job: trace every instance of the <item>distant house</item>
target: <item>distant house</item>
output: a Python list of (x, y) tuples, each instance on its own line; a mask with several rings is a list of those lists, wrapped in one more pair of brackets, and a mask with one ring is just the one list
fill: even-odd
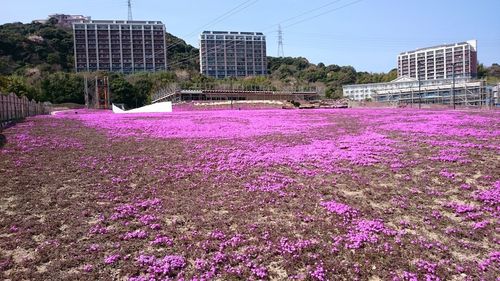
[(52, 19), (57, 21), (56, 25), (63, 27), (70, 28), (72, 27), (73, 23), (79, 22), (83, 20), (86, 21), (92, 20), (90, 16), (77, 15), (57, 14), (51, 14), (53, 15), (49, 15), (47, 19), (34, 20), (33, 22), (38, 23), (46, 24), (47, 23)]

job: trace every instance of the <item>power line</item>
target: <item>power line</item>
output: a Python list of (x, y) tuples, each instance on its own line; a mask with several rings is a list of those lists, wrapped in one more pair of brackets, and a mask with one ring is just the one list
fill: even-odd
[[(199, 54), (196, 54), (186, 58), (180, 60), (172, 64), (169, 64), (168, 67), (170, 67), (182, 64), (183, 63), (191, 60), (195, 60), (196, 58), (200, 57), (201, 50), (200, 48)], [(205, 52), (209, 52), (218, 49), (223, 49), (223, 47), (219, 46), (215, 46), (209, 49), (205, 50)], [(241, 46), (245, 44), (244, 40), (243, 42), (239, 42), (235, 43), (235, 46)]]
[[(219, 22), (228, 17), (244, 9), (258, 1), (259, 0), (247, 0), (220, 16), (209, 23), (210, 24)], [(355, 4), (364, 0), (355, 0), (344, 5), (334, 8), (304, 19), (297, 21), (285, 26), (288, 27), (296, 25), (303, 22), (317, 18), (324, 15), (347, 7)], [(301, 17), (307, 14), (314, 12), (342, 1), (343, 0), (337, 0), (328, 3), (295, 16), (288, 18), (281, 22), (287, 22)], [(198, 58), (199, 54), (180, 60), (173, 64), (169, 65), (170, 67), (178, 65), (183, 63)], [(281, 24), (278, 31), (278, 38), (281, 32), (281, 49), (277, 52), (281, 52), (281, 54), (284, 55), (283, 49), (282, 34)], [(181, 43), (171, 45), (168, 49), (169, 49)], [(219, 48), (217, 46), (212, 49)]]
[[(196, 54), (189, 57), (182, 59), (178, 61), (173, 64), (168, 65), (169, 67), (178, 65), (184, 62), (189, 61), (195, 59), (200, 56), (200, 54)], [(213, 47), (205, 51), (208, 52), (224, 47), (218, 46), (217, 45)], [(240, 42), (236, 43), (236, 46), (242, 45), (245, 43), (243, 42)], [(199, 52), (201, 53), (201, 48)]]
[(211, 25), (218, 23), (235, 14), (253, 5), (259, 1), (260, 0), (246, 0), (235, 7), (229, 10), (211, 21), (204, 25), (194, 30), (186, 36), (190, 36), (197, 33), (198, 32), (204, 28)]
[(360, 2), (364, 0), (355, 0), (357, 1), (353, 1), (339, 7), (334, 8), (321, 13), (314, 16), (303, 19), (295, 22), (291, 24), (285, 26), (285, 27), (289, 27), (294, 26), (303, 22), (318, 18), (319, 17), (327, 14), (350, 6)]
[[(282, 23), (288, 22), (301, 17), (303, 16), (311, 13), (322, 9), (342, 1), (343, 0), (334, 0), (336, 1), (329, 2), (325, 4), (320, 6), (304, 12), (286, 19), (279, 22), (279, 24), (284, 24)], [(263, 30), (268, 30), (272, 28), (272, 26), (271, 26), (268, 28), (267, 28)], [(275, 26), (274, 24), (273, 26)]]
[[(194, 30), (188, 34), (182, 37), (184, 37), (191, 38), (199, 32), (206, 27), (220, 22), (235, 14), (240, 12), (245, 9), (253, 5), (259, 1), (260, 0), (246, 0), (241, 3), (233, 8), (227, 11), (214, 19), (207, 23)], [(167, 51), (168, 50), (182, 43), (180, 40), (179, 42), (178, 42), (167, 47)]]

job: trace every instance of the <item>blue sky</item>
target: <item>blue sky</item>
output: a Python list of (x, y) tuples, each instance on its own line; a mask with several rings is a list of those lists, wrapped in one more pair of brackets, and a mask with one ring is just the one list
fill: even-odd
[[(165, 0), (133, 0), (133, 15), (135, 20), (160, 20), (166, 24), (167, 31), (186, 40), (190, 44), (198, 46), (197, 35), (203, 30), (262, 31), (267, 35), (267, 47), (268, 55), (277, 56), (277, 35), (278, 23), (283, 26), (285, 56), (305, 56), (310, 62), (353, 66), (359, 71), (386, 72), (396, 67), (396, 57), (401, 52), (446, 43), (460, 42), (472, 39), (478, 39), (478, 60), (486, 65), (500, 62), (500, 0), (343, 0), (204, 0), (169, 1)], [(127, 4), (125, 0), (0, 0), (0, 23), (20, 21), (25, 23), (55, 13), (81, 14), (90, 16), (94, 19), (127, 19)]]

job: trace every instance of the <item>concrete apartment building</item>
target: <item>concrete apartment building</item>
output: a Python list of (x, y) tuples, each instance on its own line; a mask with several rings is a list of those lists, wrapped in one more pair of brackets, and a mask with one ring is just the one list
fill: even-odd
[(422, 80), (441, 79), (450, 79), (456, 77), (473, 78), (477, 76), (477, 40), (471, 40), (469, 41), (452, 44), (448, 44), (425, 48), (415, 50), (401, 53), (398, 57), (398, 77), (410, 77)]
[(83, 72), (104, 71), (130, 73), (145, 71), (159, 71), (166, 70), (167, 66), (165, 40), (165, 26), (159, 21), (135, 21), (113, 20), (93, 20), (89, 21), (82, 21), (73, 24), (74, 42), (75, 66), (76, 72)]
[(204, 31), (200, 36), (200, 73), (210, 77), (220, 78), (231, 77), (262, 76), (267, 74), (266, 43), (266, 39), (263, 33), (257, 32), (238, 32), (216, 31)]

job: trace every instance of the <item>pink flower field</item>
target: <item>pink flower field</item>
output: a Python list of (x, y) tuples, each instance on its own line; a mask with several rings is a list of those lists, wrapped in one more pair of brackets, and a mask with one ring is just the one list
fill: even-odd
[(66, 111), (55, 115), (30, 118), (3, 131), (8, 142), (0, 148), (0, 273), (4, 280), (435, 280), (500, 280), (500, 112), (398, 109), (292, 110), (257, 110), (179, 111), (168, 114), (118, 115), (105, 111)]

